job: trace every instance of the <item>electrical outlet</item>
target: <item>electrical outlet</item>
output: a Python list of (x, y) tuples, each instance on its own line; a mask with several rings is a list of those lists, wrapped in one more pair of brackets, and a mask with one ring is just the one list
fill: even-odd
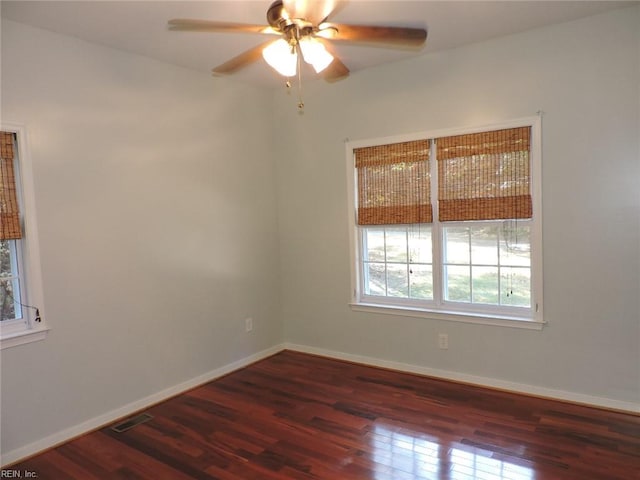
[(251, 318), (246, 318), (245, 321), (245, 331), (248, 332), (252, 331), (253, 327), (253, 319)]
[(438, 335), (438, 345), (439, 349), (448, 349), (448, 334), (444, 333), (442, 333)]

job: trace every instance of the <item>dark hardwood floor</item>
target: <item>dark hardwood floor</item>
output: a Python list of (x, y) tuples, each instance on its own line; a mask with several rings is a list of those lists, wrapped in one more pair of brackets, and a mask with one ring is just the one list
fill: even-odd
[(106, 427), (8, 468), (23, 473), (34, 472), (39, 480), (89, 479), (318, 479), (345, 480), (436, 479), (583, 480), (588, 479), (625, 480), (640, 479), (640, 417), (469, 386), (286, 351), (146, 410), (155, 418), (120, 434)]

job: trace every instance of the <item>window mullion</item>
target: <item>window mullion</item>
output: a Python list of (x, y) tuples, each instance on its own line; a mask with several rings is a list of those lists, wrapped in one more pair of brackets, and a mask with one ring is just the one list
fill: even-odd
[[(369, 262), (365, 260), (365, 255), (367, 255), (368, 249), (368, 241), (366, 240), (367, 236), (362, 227), (357, 227), (358, 244), (361, 251), (357, 254), (358, 264), (359, 262), (358, 268), (360, 272), (359, 284), (358, 288), (357, 297), (360, 300), (362, 296), (366, 291), (366, 286), (368, 283), (368, 270), (367, 266)], [(356, 292), (354, 292), (354, 296), (356, 296)]]
[(409, 229), (414, 227), (413, 225), (406, 227), (405, 232), (405, 247), (406, 257), (407, 265), (406, 263), (407, 286), (407, 298), (412, 298), (411, 283), (411, 264), (412, 264), (410, 255), (409, 240)]
[(383, 228), (384, 254), (384, 270), (385, 292), (385, 296), (387, 296), (387, 298), (389, 294), (388, 281), (388, 266), (387, 243), (387, 227)]
[(431, 201), (433, 214), (431, 240), (432, 240), (432, 270), (433, 292), (433, 298), (435, 303), (440, 306), (444, 303), (443, 290), (443, 278), (444, 260), (442, 246), (442, 231), (439, 220), (438, 189), (438, 169), (436, 151), (436, 139), (431, 140), (430, 163)]
[(470, 226), (467, 230), (467, 239), (469, 262), (469, 299), (471, 304), (475, 303), (474, 300), (473, 273), (474, 274), (473, 268), (472, 247), (472, 227)]
[(498, 275), (497, 279), (498, 283), (498, 304), (503, 306), (503, 299), (502, 268), (502, 258), (500, 250), (500, 245), (503, 238), (503, 227), (501, 226), (497, 231), (496, 239), (497, 243), (496, 247), (497, 249), (497, 267)]

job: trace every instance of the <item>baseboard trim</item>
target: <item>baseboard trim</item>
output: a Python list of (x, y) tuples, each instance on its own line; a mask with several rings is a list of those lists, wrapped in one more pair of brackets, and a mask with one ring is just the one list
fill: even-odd
[(163, 401), (211, 381), (282, 351), (285, 347), (282, 345), (276, 345), (191, 379), (138, 400), (106, 413), (98, 416), (27, 445), (3, 454), (0, 463), (0, 467), (4, 467), (45, 451), (87, 433), (104, 427), (118, 420)]
[(333, 358), (383, 368), (433, 377), (477, 386), (490, 388), (544, 398), (628, 413), (636, 415), (640, 415), (640, 404), (629, 402), (620, 401), (612, 399), (541, 387), (466, 374), (380, 359), (372, 357), (357, 355), (292, 343), (284, 343), (284, 349)]

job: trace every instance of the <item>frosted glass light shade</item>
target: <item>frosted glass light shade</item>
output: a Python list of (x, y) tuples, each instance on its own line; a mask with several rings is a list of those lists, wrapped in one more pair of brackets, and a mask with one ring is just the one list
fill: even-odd
[(263, 57), (267, 63), (282, 75), (288, 77), (296, 75), (297, 55), (294, 49), (289, 45), (287, 41), (283, 39), (279, 39), (262, 50)]
[(306, 62), (312, 65), (317, 74), (322, 71), (333, 61), (334, 57), (328, 52), (323, 44), (315, 38), (306, 36), (300, 39), (299, 43), (305, 63)]

